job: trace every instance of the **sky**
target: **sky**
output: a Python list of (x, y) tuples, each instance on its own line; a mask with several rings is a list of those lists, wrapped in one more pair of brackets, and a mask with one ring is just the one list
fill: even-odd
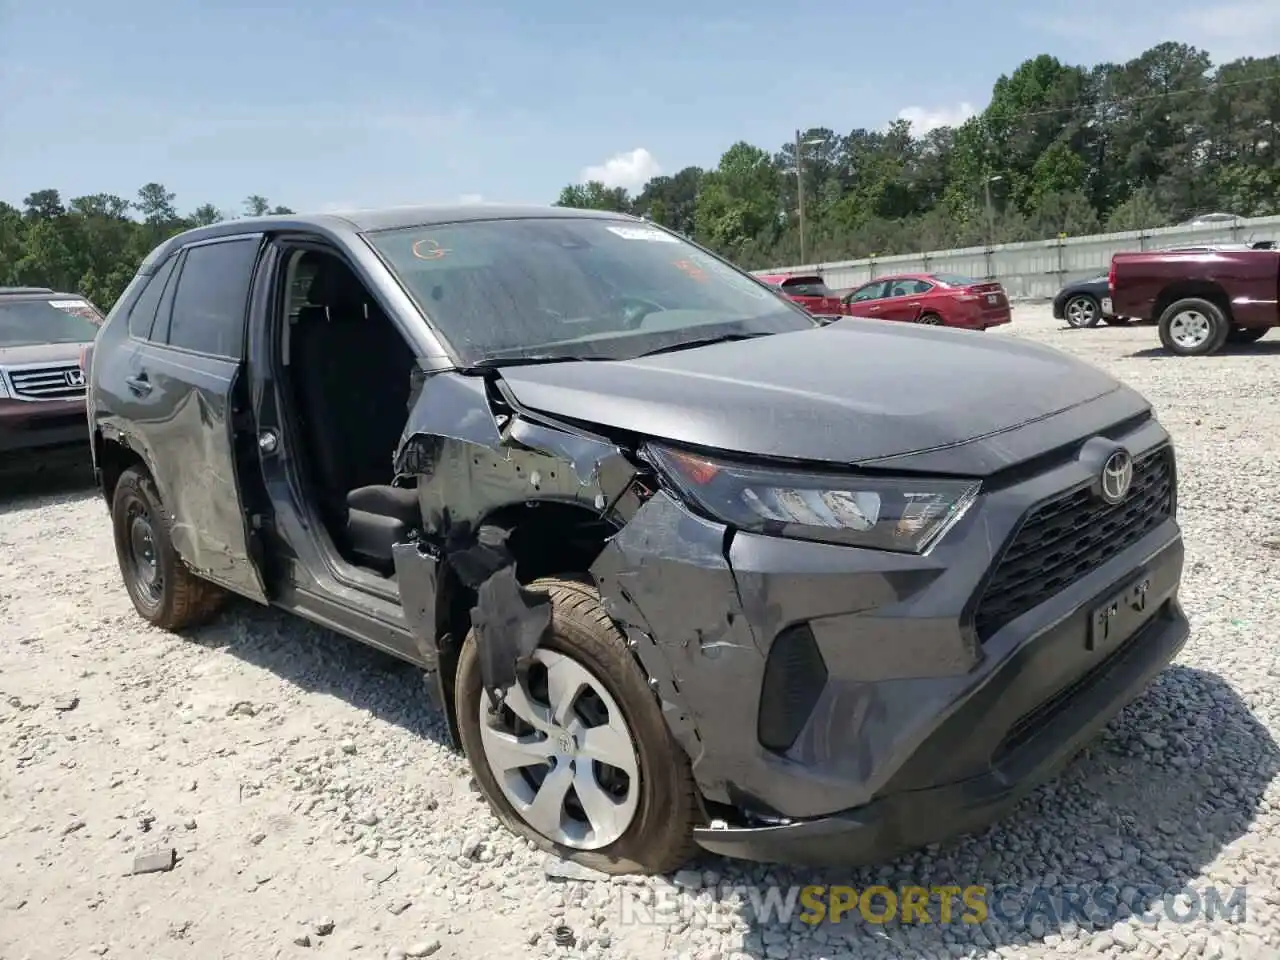
[(1219, 61), (1280, 53), (1280, 0), (976, 0), (898, 0), (894, 3), (738, 0), (652, 0), (638, 7), (572, 0), (390, 0), (366, 6), (346, 0), (131, 0), (119, 5), (93, 0), (0, 0), (0, 198), (16, 205), (31, 191), (57, 187), (65, 198), (102, 191), (132, 198), (141, 184), (156, 180), (175, 193), (182, 212), (207, 202), (236, 214), (251, 193), (305, 212), (420, 203), (479, 202), (550, 203), (565, 184), (592, 178), (634, 190), (651, 176), (691, 165), (710, 166), (738, 139), (775, 150), (801, 127), (877, 128), (904, 116), (920, 131), (961, 120), (986, 104), (993, 82), (1025, 59), (1046, 52), (1072, 64), (1126, 59), (1165, 39), (1196, 44)]

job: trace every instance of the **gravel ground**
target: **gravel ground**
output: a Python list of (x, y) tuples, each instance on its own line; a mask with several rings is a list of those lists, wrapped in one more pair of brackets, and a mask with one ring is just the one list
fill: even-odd
[[(1273, 586), (1280, 583), (1280, 395), (1280, 333), (1238, 353), (1198, 361), (1162, 357), (1152, 328), (1062, 330), (1043, 307), (1020, 307), (1010, 335), (1042, 340), (1108, 368), (1147, 394), (1177, 440), (1181, 472), (1181, 512), (1188, 552), (1183, 594), (1195, 631), (1180, 659), (1076, 763), (991, 831), (876, 867), (840, 873), (758, 868), (708, 857), (670, 879), (573, 879), (497, 827), (471, 785), (465, 761), (444, 747), (442, 725), (415, 670), (298, 620), (242, 604), (185, 640), (150, 629), (138, 620), (119, 581), (104, 505), (74, 475), (9, 479), (0, 509), (0, 769), (0, 960), (86, 956), (161, 958), (350, 956), (666, 958), (803, 957), (1275, 957), (1280, 950), (1280, 696), (1280, 609)], [(979, 924), (873, 925), (853, 915), (837, 925), (766, 922), (751, 905), (767, 883), (869, 886), (1006, 884), (1061, 895), (1102, 883), (1160, 913), (1062, 916), (1058, 899), (1037, 899), (1037, 913), (1010, 909)], [(1246, 885), (1245, 910), (1209, 919), (1202, 908), (1210, 887), (1226, 902), (1235, 886)], [(1172, 922), (1158, 891), (1184, 891), (1165, 904), (1187, 922)], [(134, 858), (172, 849), (178, 856), (139, 863)]]

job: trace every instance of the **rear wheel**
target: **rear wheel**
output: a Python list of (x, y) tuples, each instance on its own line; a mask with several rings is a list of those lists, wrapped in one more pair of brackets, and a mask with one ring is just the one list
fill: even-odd
[(1235, 327), (1229, 333), (1227, 337), (1227, 342), (1234, 344), (1247, 344), (1255, 342), (1260, 339), (1268, 332), (1269, 328), (1265, 327)]
[(1224, 310), (1216, 304), (1199, 298), (1187, 298), (1176, 302), (1166, 308), (1159, 321), (1159, 334), (1163, 346), (1172, 353), (1182, 356), (1202, 356), (1212, 354), (1220, 350), (1229, 335), (1231, 327)]
[(1064, 308), (1064, 316), (1069, 326), (1075, 328), (1087, 328), (1096, 326), (1100, 318), (1101, 310), (1099, 300), (1087, 294), (1072, 296), (1067, 302)]
[(116, 552), (124, 583), (137, 612), (151, 624), (169, 630), (179, 630), (205, 621), (218, 610), (225, 598), (222, 589), (193, 575), (181, 560), (173, 546), (164, 510), (152, 478), (138, 466), (124, 470), (115, 487), (111, 511)]
[(938, 314), (930, 312), (925, 312), (918, 318), (917, 322), (926, 325), (943, 325), (943, 320)]
[(544, 579), (528, 586), (551, 594), (552, 623), (521, 682), (512, 687), (496, 712), (484, 691), (474, 631), (469, 633), (460, 655), (455, 684), (461, 741), (481, 790), (502, 824), (554, 855), (609, 873), (663, 873), (677, 868), (693, 855), (692, 829), (701, 816), (688, 759), (671, 734), (645, 678), (593, 587), (579, 581)]

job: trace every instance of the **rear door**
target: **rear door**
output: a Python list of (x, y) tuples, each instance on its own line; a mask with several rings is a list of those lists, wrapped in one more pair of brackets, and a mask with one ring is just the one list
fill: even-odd
[(187, 246), (175, 266), (158, 307), (149, 338), (138, 350), (127, 388), (147, 403), (152, 419), (144, 426), (165, 504), (172, 517), (172, 541), (180, 556), (200, 575), (263, 603), (268, 599), (242, 497), (243, 478), (256, 455), (255, 430), (246, 390), (245, 357), (248, 297), (265, 239), (260, 233), (217, 239)]

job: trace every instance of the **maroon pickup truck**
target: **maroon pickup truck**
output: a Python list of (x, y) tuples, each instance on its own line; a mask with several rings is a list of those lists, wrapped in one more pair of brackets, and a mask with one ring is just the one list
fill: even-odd
[(1269, 249), (1199, 249), (1120, 253), (1113, 256), (1109, 276), (1110, 298), (1101, 305), (1104, 313), (1157, 321), (1162, 345), (1173, 354), (1184, 356), (1201, 356), (1215, 353), (1227, 343), (1252, 343), (1280, 324), (1280, 251)]

